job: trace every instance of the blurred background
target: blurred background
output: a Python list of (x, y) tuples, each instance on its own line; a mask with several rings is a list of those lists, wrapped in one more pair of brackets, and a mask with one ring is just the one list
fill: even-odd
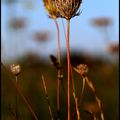
[[(49, 120), (49, 113), (47, 104), (41, 79), (41, 76), (44, 75), (46, 80), (50, 102), (53, 110), (54, 116), (56, 119), (56, 89), (57, 71), (50, 63), (49, 57), (51, 53), (57, 57), (57, 34), (55, 25), (53, 20), (49, 18), (44, 8), (42, 0), (2, 0), (1, 3), (1, 68), (1, 88), (2, 102), (1, 106), (2, 110), (1, 119), (4, 120), (13, 120), (14, 118), (11, 112), (11, 108), (15, 108), (15, 94), (16, 94), (14, 86), (10, 79), (14, 79), (14, 76), (8, 72), (10, 64), (16, 63), (21, 65), (22, 70), (19, 76), (19, 84), (23, 93), (28, 99), (37, 115), (39, 119)], [(88, 65), (89, 71), (89, 77), (92, 81), (96, 89), (97, 94), (101, 100), (103, 105), (103, 109), (105, 116), (105, 120), (118, 120), (118, 111), (119, 99), (118, 94), (119, 84), (118, 86), (119, 80), (118, 68), (119, 64), (119, 33), (118, 35), (119, 28), (118, 7), (119, 0), (83, 0), (80, 9), (82, 13), (78, 16), (71, 19), (70, 39), (71, 59), (71, 63), (74, 67), (79, 64), (83, 63)], [(99, 116), (100, 111), (97, 106), (95, 100), (94, 95), (90, 91), (90, 89), (86, 86), (83, 102), (81, 109), (82, 116), (83, 120), (89, 120), (89, 116), (84, 113), (84, 110), (90, 110), (94, 113)], [(66, 43), (61, 19), (58, 19), (58, 23), (60, 28), (62, 57), (62, 63), (64, 79), (64, 85), (67, 86), (66, 81), (67, 76), (66, 65)], [(19, 115), (20, 119), (25, 120), (33, 120), (33, 117), (19, 95)], [(67, 116), (67, 105), (66, 96), (64, 92), (61, 87), (61, 118), (65, 120)], [(74, 75), (77, 95), (79, 96), (81, 89), (82, 81), (81, 77), (74, 71)], [(74, 101), (72, 97), (72, 108), (74, 107)], [(66, 21), (63, 20), (65, 25)], [(74, 109), (71, 109), (72, 113)]]

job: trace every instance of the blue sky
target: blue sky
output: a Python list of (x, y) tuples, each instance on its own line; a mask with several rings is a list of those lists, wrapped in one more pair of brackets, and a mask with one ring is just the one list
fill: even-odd
[[(42, 0), (26, 0), (26, 1), (19, 0), (19, 4), (10, 5), (2, 4), (2, 60), (6, 61), (7, 59), (11, 59), (24, 55), (22, 54), (26, 54), (29, 50), (39, 54), (43, 56), (47, 56), (52, 53), (53, 54), (57, 54), (57, 43), (56, 28), (53, 20), (48, 18), (47, 14), (43, 6)], [(80, 9), (82, 10), (82, 14), (79, 16), (72, 19), (71, 20), (71, 27), (70, 34), (71, 32), (70, 40), (70, 44), (71, 50), (79, 50), (92, 52), (101, 51), (105, 51), (106, 44), (105, 43), (102, 36), (97, 29), (90, 24), (90, 20), (94, 18), (101, 17), (110, 17), (114, 22), (113, 26), (110, 29), (110, 34), (111, 42), (117, 42), (118, 40), (119, 23), (118, 22), (118, 0), (83, 0), (83, 2), (81, 5)], [(28, 26), (25, 30), (14, 32), (8, 28), (8, 21), (13, 17), (23, 17), (27, 19), (27, 22)], [(50, 31), (52, 34), (52, 40), (48, 40), (48, 42), (44, 43), (36, 43), (32, 38), (32, 33), (35, 31), (46, 31), (46, 30)], [(61, 33), (61, 45), (62, 51), (65, 51), (66, 47), (66, 43), (63, 31), (61, 19), (57, 19), (60, 27)], [(34, 8), (30, 9), (25, 9), (27, 2), (28, 1), (30, 1), (31, 4), (34, 3), (32, 6)], [(66, 22), (64, 19), (64, 23)]]

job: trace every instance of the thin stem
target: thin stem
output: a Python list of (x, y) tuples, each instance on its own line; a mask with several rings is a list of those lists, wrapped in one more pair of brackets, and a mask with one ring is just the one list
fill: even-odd
[[(62, 70), (58, 69), (58, 74), (57, 87), (57, 119), (60, 120), (60, 81), (61, 71)], [(58, 62), (61, 63), (61, 53), (60, 40), (60, 32), (58, 24), (55, 18), (54, 20), (57, 30), (57, 35), (58, 39), (57, 37), (58, 41)]]
[[(63, 19), (61, 19), (62, 21), (62, 25), (64, 33), (65, 40), (67, 40), (66, 33), (66, 31)], [(66, 97), (67, 95), (67, 94), (65, 90), (64, 84), (62, 84), (65, 95)], [(62, 82), (63, 82), (63, 81), (62, 80)]]
[(85, 78), (86, 82), (95, 96), (95, 98), (99, 107), (101, 111), (100, 118), (101, 116), (101, 120), (104, 120), (104, 114), (102, 109), (102, 105), (100, 100), (97, 96), (95, 90), (95, 88), (92, 82), (92, 81), (89, 80), (87, 76)]
[(85, 78), (83, 78), (82, 90), (79, 98), (79, 106), (80, 106), (82, 101), (85, 88)]
[(61, 54), (60, 41), (60, 32), (58, 24), (55, 18), (54, 21), (57, 29), (57, 33), (58, 45), (58, 61), (60, 64), (61, 60)]
[(78, 104), (79, 106), (78, 102), (78, 98), (76, 96), (75, 89), (75, 85), (73, 75), (72, 66), (71, 68), (71, 76), (72, 84), (72, 88), (73, 92), (71, 93), (73, 93), (73, 97), (75, 102), (75, 107), (77, 115), (77, 120), (80, 120), (80, 115), (79, 108)]
[(67, 88), (68, 86), (67, 90), (68, 98), (68, 120), (70, 120), (70, 72), (71, 74), (70, 65), (70, 47), (69, 43), (70, 39), (70, 20), (67, 20), (67, 36), (65, 37), (67, 37), (66, 41), (67, 55), (67, 65), (68, 79), (68, 83)]
[(24, 95), (22, 93), (20, 89), (16, 83), (14, 83), (15, 86), (18, 92), (28, 107), (28, 108), (32, 114), (35, 120), (39, 120), (38, 119), (31, 106), (28, 102)]
[(44, 78), (44, 76), (42, 76), (43, 85), (46, 97), (47, 103), (48, 101), (48, 106), (51, 119), (51, 120), (55, 120), (53, 119), (52, 110), (50, 104), (50, 102), (48, 96), (47, 90)]
[(18, 93), (21, 97), (28, 107), (28, 108), (33, 116), (35, 120), (39, 120), (38, 119), (30, 104), (28, 102), (24, 95), (22, 93), (19, 87), (18, 88), (18, 84), (15, 84), (17, 83), (13, 81), (11, 76), (10, 72), (3, 63), (1, 63), (6, 70), (10, 79), (13, 83)]
[[(16, 106), (15, 110), (15, 114), (16, 120), (19, 120), (18, 113), (18, 100), (17, 91), (16, 89), (15, 101), (15, 105), (16, 103), (15, 108)], [(16, 86), (18, 85), (18, 78), (19, 77), (15, 76)]]

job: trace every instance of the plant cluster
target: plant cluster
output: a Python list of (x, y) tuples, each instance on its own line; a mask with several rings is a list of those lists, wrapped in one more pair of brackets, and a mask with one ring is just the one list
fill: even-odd
[[(82, 1), (83, 0), (43, 0), (44, 5), (49, 17), (53, 19), (55, 23), (57, 29), (58, 43), (58, 54), (57, 59), (54, 55), (50, 55), (50, 58), (51, 62), (55, 68), (56, 68), (58, 73), (57, 80), (57, 96), (56, 94), (57, 100), (57, 120), (59, 120), (61, 119), (60, 112), (60, 84), (64, 78), (64, 76), (62, 70), (61, 54), (60, 37), (60, 33), (59, 26), (57, 22), (57, 18), (62, 18), (66, 19), (67, 22), (66, 27), (66, 31), (64, 27), (64, 29), (66, 42), (67, 56), (67, 114), (67, 120), (70, 120), (71, 118), (71, 93), (71, 85), (72, 87), (72, 94), (74, 99), (75, 105), (75, 111), (77, 118), (77, 120), (81, 120), (80, 109), (83, 96), (85, 88), (86, 83), (90, 88), (94, 95), (99, 108), (100, 108), (101, 111), (100, 116), (101, 120), (104, 120), (104, 115), (102, 109), (102, 105), (100, 100), (96, 94), (95, 88), (92, 82), (92, 81), (89, 80), (88, 75), (88, 68), (86, 64), (81, 64), (76, 67), (74, 67), (71, 65), (70, 54), (70, 20), (74, 17), (80, 15), (80, 12), (78, 11), (81, 5)], [(22, 98), (31, 112), (35, 120), (38, 120), (38, 118), (31, 106), (24, 95), (22, 93), (18, 84), (18, 82), (17, 80), (19, 75), (21, 71), (20, 65), (16, 65), (15, 64), (11, 65), (10, 69), (12, 73), (15, 77), (16, 78), (16, 82), (14, 82), (14, 84), (16, 88), (16, 90)], [(73, 70), (75, 70), (80, 76), (83, 80), (82, 89), (81, 94), (79, 99), (77, 95), (76, 96), (75, 84), (74, 86)], [(51, 120), (54, 120), (53, 113), (51, 107), (47, 89), (44, 76), (43, 74), (42, 77), (43, 85), (49, 110)], [(90, 115), (93, 120), (97, 120), (99, 118), (91, 111), (86, 110), (86, 113), (90, 114)], [(15, 116), (16, 120), (18, 120), (17, 109), (18, 104), (17, 97), (16, 98), (16, 105)], [(63, 86), (64, 89), (64, 84), (62, 84)]]

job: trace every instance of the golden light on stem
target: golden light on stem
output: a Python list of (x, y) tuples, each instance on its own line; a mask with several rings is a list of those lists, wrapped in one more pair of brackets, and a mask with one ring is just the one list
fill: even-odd
[(72, 92), (75, 103), (75, 108), (77, 116), (77, 120), (80, 120), (80, 116), (79, 105), (78, 99), (76, 95), (75, 89), (75, 85), (73, 76), (72, 65), (71, 68), (71, 73), (72, 87)]
[[(61, 18), (65, 18), (67, 20), (67, 24), (66, 28), (67, 26), (66, 41), (67, 57), (67, 73), (68, 71), (67, 75), (68, 73), (67, 88), (67, 94), (68, 100), (67, 98), (68, 106), (68, 120), (70, 120), (70, 85), (71, 69), (70, 65), (71, 67), (70, 60), (70, 44), (69, 46), (70, 42), (69, 43), (70, 39), (70, 20), (71, 18), (76, 16), (79, 15), (79, 12), (77, 12), (78, 8), (79, 8), (82, 1), (83, 0), (43, 0), (44, 4), (44, 5), (50, 16), (50, 17), (54, 19), (54, 20), (59, 17)], [(58, 60), (60, 63), (60, 48), (59, 35), (58, 38)], [(55, 21), (57, 29), (58, 32), (58, 26), (56, 22), (57, 21)], [(59, 80), (57, 84), (57, 86), (59, 90)], [(59, 94), (59, 91), (57, 91), (57, 94)], [(60, 74), (58, 70), (58, 75)], [(58, 102), (59, 102), (58, 98), (57, 101)]]
[[(57, 87), (57, 119), (59, 120), (60, 118), (60, 79), (61, 73), (61, 69), (58, 69), (58, 74)], [(60, 33), (58, 24), (55, 18), (54, 20), (57, 30), (58, 44), (58, 61), (60, 65), (61, 63), (61, 53), (60, 40)]]
[(67, 103), (68, 101), (68, 120), (70, 120), (70, 80), (71, 72), (70, 68), (71, 70), (70, 65), (70, 44), (69, 46), (70, 42), (69, 43), (70, 39), (70, 20), (67, 20), (67, 36), (65, 37), (67, 37), (66, 41), (67, 55), (67, 70), (68, 74), (67, 72), (68, 76), (68, 78), (67, 82), (68, 80), (67, 84), (67, 88), (68, 98)]
[[(57, 31), (57, 35), (58, 39), (57, 37), (58, 41), (58, 61), (60, 64), (61, 60), (61, 56), (60, 41), (60, 33), (58, 24), (56, 20), (59, 16), (60, 17), (59, 11), (58, 10), (56, 6), (55, 0), (43, 0), (44, 4), (45, 7), (48, 13), (48, 14), (50, 17), (51, 18), (54, 20), (56, 27)], [(61, 71), (62, 70), (58, 69), (58, 73), (57, 88), (57, 119), (59, 120), (60, 118), (60, 114), (59, 116), (60, 112), (60, 81)]]

